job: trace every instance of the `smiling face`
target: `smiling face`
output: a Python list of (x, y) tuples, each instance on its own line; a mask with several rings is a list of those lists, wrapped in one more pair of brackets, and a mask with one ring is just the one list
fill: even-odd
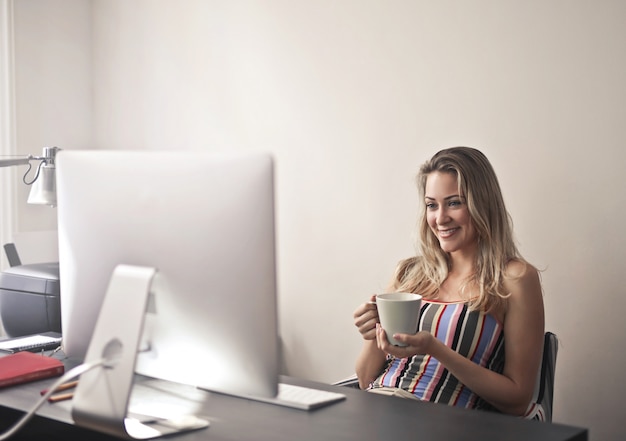
[(425, 188), (426, 220), (431, 230), (438, 240), (443, 251), (449, 253), (473, 254), (476, 250), (478, 234), (472, 222), (465, 198), (460, 194), (457, 177), (454, 173), (440, 172), (432, 172), (427, 176)]

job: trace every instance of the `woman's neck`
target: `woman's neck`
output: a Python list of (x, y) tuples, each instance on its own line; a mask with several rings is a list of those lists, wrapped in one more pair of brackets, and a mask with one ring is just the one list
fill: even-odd
[(450, 255), (450, 269), (446, 279), (439, 288), (436, 296), (439, 300), (448, 302), (463, 301), (467, 301), (477, 294), (475, 293), (472, 284), (468, 284), (469, 280), (474, 273), (475, 269), (473, 256), (461, 255)]
[(451, 253), (449, 256), (449, 266), (450, 264), (449, 272), (449, 276), (453, 276), (462, 278), (466, 279), (474, 273), (475, 269), (475, 254), (457, 253)]

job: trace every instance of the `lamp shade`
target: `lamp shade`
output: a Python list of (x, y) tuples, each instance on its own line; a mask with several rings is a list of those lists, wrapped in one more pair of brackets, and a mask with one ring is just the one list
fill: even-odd
[(33, 184), (27, 201), (30, 204), (35, 204), (48, 205), (53, 207), (56, 206), (57, 201), (56, 194), (56, 177), (55, 179), (56, 170), (54, 164), (44, 164), (41, 165), (39, 172), (39, 176)]

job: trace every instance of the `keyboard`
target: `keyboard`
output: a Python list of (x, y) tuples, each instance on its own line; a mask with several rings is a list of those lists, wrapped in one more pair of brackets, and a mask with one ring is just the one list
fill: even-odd
[(344, 394), (299, 386), (289, 384), (279, 383), (278, 388), (278, 395), (275, 397), (270, 397), (246, 396), (245, 398), (257, 401), (303, 410), (310, 410), (322, 407), (342, 400), (346, 398)]
[(24, 351), (37, 352), (51, 350), (55, 349), (61, 345), (62, 338), (59, 333), (49, 332), (50, 333), (45, 333), (21, 337), (18, 337), (0, 341), (0, 351), (14, 353)]

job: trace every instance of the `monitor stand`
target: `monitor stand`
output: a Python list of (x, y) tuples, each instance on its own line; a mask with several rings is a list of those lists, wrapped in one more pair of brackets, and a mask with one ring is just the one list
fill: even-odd
[(136, 439), (148, 439), (181, 432), (206, 428), (210, 422), (191, 415), (177, 416), (171, 419), (130, 414), (128, 409), (133, 383), (136, 360), (152, 283), (157, 270), (153, 268), (125, 265), (117, 265), (111, 278), (85, 359), (85, 363), (94, 363), (103, 359), (107, 360), (104, 364), (82, 374), (73, 399), (72, 417), (77, 425), (123, 438)]

